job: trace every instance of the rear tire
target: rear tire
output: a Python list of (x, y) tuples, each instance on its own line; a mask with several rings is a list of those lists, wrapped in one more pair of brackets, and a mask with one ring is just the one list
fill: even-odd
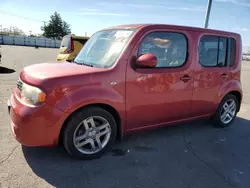
[(69, 154), (80, 159), (92, 159), (101, 157), (112, 145), (115, 140), (117, 131), (117, 126), (115, 121), (113, 117), (110, 113), (105, 110), (98, 107), (88, 107), (72, 115), (69, 120), (63, 132), (63, 144), (65, 148)]
[(239, 107), (239, 102), (236, 96), (231, 94), (227, 94), (222, 100), (219, 106), (213, 119), (213, 123), (215, 126), (223, 128), (226, 127), (230, 126), (232, 122), (233, 122), (236, 117)]

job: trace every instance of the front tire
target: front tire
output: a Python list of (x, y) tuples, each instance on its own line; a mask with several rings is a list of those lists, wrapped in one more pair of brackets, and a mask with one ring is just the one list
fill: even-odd
[(113, 117), (110, 113), (105, 110), (98, 107), (88, 107), (72, 115), (69, 120), (63, 132), (63, 144), (68, 153), (73, 156), (82, 159), (92, 159), (101, 157), (109, 148), (115, 140), (117, 131), (117, 126), (115, 121)]
[(213, 120), (214, 125), (218, 127), (223, 127), (221, 128), (227, 127), (233, 122), (236, 117), (239, 107), (239, 102), (236, 96), (231, 94), (229, 94), (225, 96), (221, 102), (217, 110)]

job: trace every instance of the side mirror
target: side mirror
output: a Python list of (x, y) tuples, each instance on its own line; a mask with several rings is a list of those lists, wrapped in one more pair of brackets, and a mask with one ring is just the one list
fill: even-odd
[(154, 55), (150, 53), (145, 53), (147, 54), (143, 54), (136, 59), (136, 65), (137, 67), (148, 68), (152, 68), (156, 66), (157, 64), (157, 57)]

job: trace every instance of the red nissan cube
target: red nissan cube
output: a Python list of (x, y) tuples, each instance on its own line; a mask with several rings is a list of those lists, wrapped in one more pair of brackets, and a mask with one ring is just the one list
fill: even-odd
[(232, 123), (240, 109), (242, 99), (241, 76), (241, 67), (242, 47), (241, 36), (235, 33), (199, 28), (169, 25), (143, 24), (141, 25), (126, 25), (109, 28), (96, 32), (86, 43), (76, 58), (73, 63), (48, 63), (36, 64), (26, 67), (22, 70), (16, 87), (10, 97), (8, 104), (11, 120), (11, 127), (16, 140), (26, 146), (55, 146), (61, 142), (70, 155), (84, 159), (89, 159), (99, 157), (111, 146), (116, 139), (121, 139), (125, 134), (145, 129), (173, 124), (201, 118), (210, 118), (214, 124), (220, 127), (227, 127)]

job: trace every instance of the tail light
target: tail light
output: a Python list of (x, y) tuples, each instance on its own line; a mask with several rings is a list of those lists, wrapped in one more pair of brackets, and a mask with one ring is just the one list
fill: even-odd
[(70, 37), (70, 53), (74, 51), (74, 43), (72, 37)]

